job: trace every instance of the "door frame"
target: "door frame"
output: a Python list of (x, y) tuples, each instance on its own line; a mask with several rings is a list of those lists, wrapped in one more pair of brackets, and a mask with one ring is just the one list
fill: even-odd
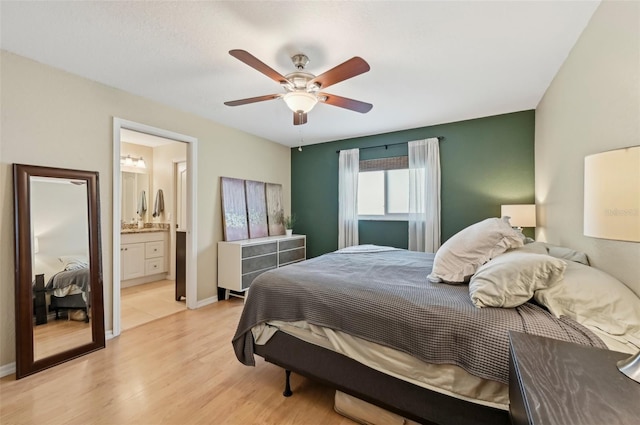
[(121, 168), (120, 164), (121, 144), (121, 129), (127, 129), (185, 143), (187, 144), (187, 199), (188, 209), (187, 214), (186, 249), (186, 305), (188, 309), (197, 309), (197, 263), (196, 259), (197, 247), (197, 180), (197, 161), (198, 139), (193, 137), (135, 122), (113, 117), (113, 124), (113, 214), (113, 230), (112, 271), (113, 275), (112, 314), (113, 337), (118, 336), (121, 332), (120, 261), (121, 227), (120, 219), (121, 201)]

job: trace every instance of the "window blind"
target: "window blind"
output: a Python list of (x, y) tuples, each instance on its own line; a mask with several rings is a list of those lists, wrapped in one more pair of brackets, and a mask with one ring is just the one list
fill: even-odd
[(378, 171), (400, 169), (408, 169), (408, 156), (398, 156), (396, 157), (392, 157), (359, 161), (359, 172), (372, 171)]

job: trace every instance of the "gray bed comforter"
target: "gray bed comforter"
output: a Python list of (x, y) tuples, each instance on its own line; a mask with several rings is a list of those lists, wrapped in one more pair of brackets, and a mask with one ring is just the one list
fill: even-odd
[(77, 285), (81, 291), (85, 292), (89, 291), (90, 276), (90, 272), (89, 268), (82, 268), (82, 269), (63, 271), (57, 273), (50, 278), (45, 288), (47, 290), (62, 289), (73, 284)]
[(402, 250), (372, 253), (332, 253), (264, 273), (254, 280), (232, 343), (238, 360), (247, 365), (255, 365), (251, 327), (270, 320), (294, 321), (305, 320), (312, 324), (342, 331), (361, 338), (402, 351), (429, 363), (458, 365), (475, 376), (508, 384), (508, 331), (518, 331), (603, 348), (607, 348), (596, 335), (573, 320), (563, 317), (558, 319), (539, 306), (528, 303), (513, 309), (491, 308), (475, 308), (470, 299), (467, 285), (430, 284), (427, 279), (433, 263), (433, 255)]

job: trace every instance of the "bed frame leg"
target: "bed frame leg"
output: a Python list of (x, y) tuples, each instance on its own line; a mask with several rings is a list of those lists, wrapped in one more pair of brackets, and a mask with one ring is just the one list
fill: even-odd
[(289, 397), (293, 394), (292, 393), (290, 385), (290, 379), (291, 371), (289, 370), (285, 370), (285, 389), (282, 396)]

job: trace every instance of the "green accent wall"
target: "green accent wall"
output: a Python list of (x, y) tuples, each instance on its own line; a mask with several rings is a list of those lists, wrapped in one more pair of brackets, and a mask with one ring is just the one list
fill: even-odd
[[(390, 144), (441, 136), (445, 138), (440, 144), (441, 180), (441, 230), (443, 242), (465, 227), (489, 217), (500, 217), (500, 204), (534, 204), (534, 146), (535, 110), (520, 112), (376, 135), (305, 146), (301, 152), (296, 148), (291, 149), (292, 211), (297, 217), (294, 232), (307, 235), (307, 256), (311, 258), (337, 249), (338, 227), (338, 150)], [(361, 244), (374, 244), (408, 248), (408, 225), (406, 221), (359, 221), (359, 239)], [(361, 150), (359, 159), (371, 159), (407, 155), (407, 144)]]

